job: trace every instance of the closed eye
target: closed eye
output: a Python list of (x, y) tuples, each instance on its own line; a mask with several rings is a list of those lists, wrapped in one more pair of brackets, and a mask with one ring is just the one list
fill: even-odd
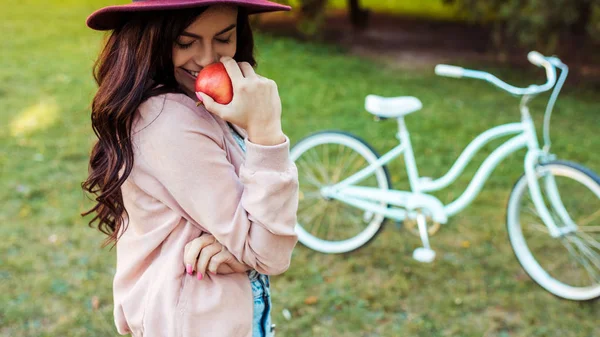
[(187, 43), (182, 43), (178, 41), (176, 41), (177, 46), (181, 49), (188, 49), (194, 42), (194, 41)]

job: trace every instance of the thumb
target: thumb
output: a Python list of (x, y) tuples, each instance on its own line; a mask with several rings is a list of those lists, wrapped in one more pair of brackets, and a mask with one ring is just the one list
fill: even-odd
[(215, 108), (215, 103), (213, 99), (209, 96), (201, 92), (196, 92), (196, 95), (199, 100), (201, 104), (203, 104), (208, 111), (211, 112), (215, 113), (216, 112), (212, 110)]

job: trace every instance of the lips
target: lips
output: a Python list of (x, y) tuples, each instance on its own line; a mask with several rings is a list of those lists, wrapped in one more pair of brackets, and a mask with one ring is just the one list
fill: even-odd
[(199, 71), (192, 71), (185, 69), (182, 68), (185, 72), (191, 75), (194, 79), (198, 77)]

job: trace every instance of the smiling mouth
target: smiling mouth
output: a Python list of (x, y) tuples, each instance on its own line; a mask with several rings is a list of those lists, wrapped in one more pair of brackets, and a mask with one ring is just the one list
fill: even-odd
[(197, 78), (197, 77), (199, 73), (198, 71), (192, 71), (185, 69), (182, 68), (185, 72), (189, 74), (195, 78)]

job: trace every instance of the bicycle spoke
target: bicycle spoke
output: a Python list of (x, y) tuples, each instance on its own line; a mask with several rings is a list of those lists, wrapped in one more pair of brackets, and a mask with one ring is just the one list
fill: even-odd
[(314, 210), (313, 208), (318, 204), (321, 202), (325, 202), (324, 201), (323, 199), (317, 199), (315, 198), (313, 202), (309, 203), (304, 201), (301, 203), (299, 203), (297, 214), (299, 214), (305, 211), (310, 210)]
[(574, 259), (576, 263), (583, 266), (587, 269), (586, 265), (588, 265), (587, 261), (586, 261), (580, 257), (580, 256), (573, 247), (567, 238), (561, 238), (560, 241), (570, 254), (569, 256), (570, 256), (573, 261)]
[(347, 148), (349, 147), (344, 146), (341, 144), (339, 144), (338, 150), (336, 154), (337, 156), (336, 162), (334, 166), (331, 169), (331, 175), (336, 183), (339, 182), (336, 172), (342, 169), (343, 165), (343, 159), (347, 149), (348, 151), (349, 149), (352, 154), (352, 149)]
[(528, 227), (536, 230), (543, 233), (547, 234), (549, 233), (548, 229), (545, 225), (537, 223), (529, 223)]
[[(596, 283), (600, 283), (600, 276), (599, 272), (600, 268), (598, 260), (592, 255), (590, 253), (586, 246), (581, 244), (580, 242), (574, 241), (575, 244), (583, 255), (581, 260), (585, 261), (584, 267), (588, 273), (588, 276), (592, 282)], [(588, 263), (591, 262), (595, 265), (597, 269), (595, 269)]]
[[(309, 221), (306, 221), (304, 226), (307, 226), (311, 224), (316, 216), (318, 216), (324, 208), (324, 203), (321, 203), (317, 205), (316, 204), (315, 208), (312, 208), (313, 213), (308, 216), (310, 216)], [(307, 207), (306, 209), (308, 209)], [(316, 208), (317, 207), (319, 208)]]
[(328, 183), (326, 184), (331, 184), (329, 177), (329, 176), (324, 168), (321, 164), (321, 162), (318, 157), (319, 156), (315, 154), (316, 150), (310, 149), (312, 150), (307, 151), (309, 158), (312, 158), (314, 163), (313, 162), (313, 167), (314, 167), (318, 170), (322, 177), (324, 182)]
[[(342, 214), (357, 213), (363, 212), (362, 211), (362, 210), (346, 204), (340, 204), (340, 208), (343, 209), (347, 209), (347, 212), (342, 212)], [(362, 222), (361, 224), (360, 218), (356, 216), (351, 216), (346, 218), (345, 222), (348, 219), (350, 219), (352, 225), (357, 228), (361, 228), (363, 224)]]
[(344, 154), (338, 162), (332, 173), (332, 176), (335, 182), (339, 182), (339, 179), (342, 171), (346, 165), (345, 164), (347, 160), (347, 156), (351, 155), (356, 153), (351, 151), (348, 155), (346, 155), (346, 147), (344, 147), (342, 151), (343, 155)]
[(362, 159), (362, 158), (358, 153), (354, 152), (352, 154), (353, 156), (349, 161), (350, 164), (343, 166), (347, 169), (345, 169), (340, 172), (340, 176), (345, 178), (346, 176), (347, 178), (346, 172), (348, 172), (348, 171), (352, 174), (357, 172), (360, 170), (358, 170), (362, 165), (363, 160), (359, 160), (358, 162), (361, 166), (356, 167), (356, 165), (351, 165), (356, 162), (355, 158), (357, 158)]
[[(323, 145), (323, 151), (325, 152), (323, 158), (324, 156), (324, 167), (327, 168), (329, 167), (329, 160), (330, 162), (329, 153), (329, 146), (325, 145), (324, 147)], [(328, 183), (329, 184), (331, 184), (329, 180)]]
[(579, 227), (579, 230), (583, 232), (589, 232), (600, 233), (600, 226), (585, 226), (583, 227)]
[(319, 188), (323, 186), (323, 182), (322, 184), (315, 175), (311, 173), (312, 171), (309, 167), (305, 166), (304, 162), (296, 161), (296, 163), (299, 169), (299, 172), (301, 172), (303, 177), (307, 179), (308, 183), (314, 186)]
[[(353, 166), (352, 167), (350, 171), (353, 172), (357, 172), (364, 167), (368, 167), (369, 165), (369, 163), (363, 160), (361, 161), (357, 161), (357, 164)], [(377, 186), (377, 185), (376, 181), (374, 185)], [(362, 178), (365, 179), (367, 178)]]
[[(600, 208), (599, 210), (593, 213), (577, 223), (580, 226), (585, 226), (598, 218), (600, 218)], [(588, 226), (597, 230), (595, 231), (600, 231), (600, 226)]]
[(584, 267), (588, 274), (588, 277), (590, 277), (591, 281), (595, 283), (599, 281), (594, 277), (595, 273), (594, 271), (587, 260), (579, 254), (576, 250), (571, 244), (573, 243), (568, 235), (565, 240), (561, 240), (561, 242), (566, 243), (568, 244), (566, 245), (565, 245), (573, 257)]
[(590, 261), (593, 264), (600, 270), (600, 255), (592, 250), (583, 242), (577, 237), (575, 236), (570, 236), (571, 240), (577, 245), (579, 249)]
[(327, 235), (325, 236), (327, 240), (332, 240), (330, 234), (335, 227), (336, 222), (335, 221), (337, 213), (338, 212), (333, 212), (333, 219), (330, 219), (330, 224), (328, 227)]
[[(331, 176), (329, 173), (329, 167), (330, 163), (328, 162), (327, 165), (329, 166), (325, 166), (322, 160), (320, 160), (317, 153), (317, 149), (313, 149), (315, 150), (310, 152), (314, 159), (315, 157), (315, 166), (316, 168), (323, 177), (323, 181), (330, 185), (332, 184)], [(331, 164), (335, 165), (335, 163), (331, 163)], [(327, 145), (324, 146), (327, 147)]]
[(322, 195), (320, 191), (314, 191), (312, 192), (307, 192), (303, 193), (304, 199), (304, 200), (319, 199), (323, 199)]
[[(529, 212), (531, 214), (539, 218), (539, 214), (538, 214), (537, 210), (534, 205), (529, 205), (525, 210)], [(532, 203), (534, 202), (530, 200)]]
[(590, 235), (584, 232), (578, 230), (575, 234), (580, 237), (584, 240), (586, 241), (595, 248), (599, 250), (600, 250), (600, 243), (596, 240)]
[(316, 229), (313, 231), (310, 232), (313, 233), (318, 237), (322, 237), (319, 235), (319, 230), (326, 214), (329, 207), (329, 203), (326, 203), (324, 208), (322, 212), (320, 212), (321, 217), (320, 217), (319, 221), (316, 222)]

